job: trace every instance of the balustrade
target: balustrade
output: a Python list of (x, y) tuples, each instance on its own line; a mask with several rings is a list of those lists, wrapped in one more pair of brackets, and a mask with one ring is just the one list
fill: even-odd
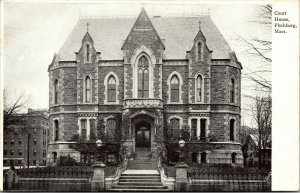
[(124, 108), (163, 108), (163, 103), (161, 99), (125, 99), (124, 102)]

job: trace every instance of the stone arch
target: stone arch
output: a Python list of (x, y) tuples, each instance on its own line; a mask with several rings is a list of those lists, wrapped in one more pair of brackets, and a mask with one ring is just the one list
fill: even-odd
[[(167, 81), (168, 88), (167, 92), (168, 94), (168, 98), (167, 103), (181, 103), (183, 102), (182, 98), (183, 90), (182, 92), (183, 80), (181, 74), (176, 71), (173, 71), (173, 72), (169, 74)], [(171, 80), (173, 76), (177, 76), (177, 77), (179, 80), (179, 102), (171, 102)]]

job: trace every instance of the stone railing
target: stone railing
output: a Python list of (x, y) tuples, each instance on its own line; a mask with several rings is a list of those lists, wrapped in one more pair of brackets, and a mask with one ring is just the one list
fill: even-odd
[(125, 99), (124, 102), (123, 106), (125, 109), (128, 108), (163, 108), (163, 103), (161, 99)]

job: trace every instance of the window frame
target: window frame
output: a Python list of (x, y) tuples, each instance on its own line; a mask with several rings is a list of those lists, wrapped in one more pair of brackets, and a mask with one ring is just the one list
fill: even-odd
[[(104, 79), (105, 92), (104, 95), (105, 95), (104, 100), (104, 104), (108, 105), (112, 105), (119, 104), (119, 80), (117, 74), (116, 74), (112, 71), (107, 74), (106, 75)], [(109, 87), (108, 82), (112, 75), (115, 80), (116, 84), (115, 85), (115, 98), (116, 100), (112, 102), (109, 101), (108, 88)]]
[[(183, 94), (182, 91), (183, 82), (182, 77), (177, 71), (173, 71), (173, 72), (169, 74), (167, 81), (168, 87), (168, 97), (167, 104), (181, 104), (183, 103), (182, 94)], [(171, 99), (171, 79), (172, 79), (174, 75), (176, 75), (179, 82), (179, 101), (177, 102), (172, 102)]]
[[(195, 77), (195, 94), (194, 98), (195, 96), (194, 102), (197, 103), (205, 103), (204, 100), (204, 81), (205, 81), (204, 77), (201, 73), (197, 73)], [(199, 99), (199, 95), (198, 80), (199, 76), (201, 79), (201, 83), (200, 88), (201, 94), (200, 101), (197, 99)]]
[(236, 135), (235, 137), (236, 133), (236, 120), (234, 118), (230, 118), (229, 123), (229, 141), (231, 141), (235, 142), (236, 140)]
[(235, 97), (236, 93), (235, 89), (236, 85), (236, 82), (234, 78), (231, 78), (230, 81), (230, 86), (229, 93), (230, 91), (229, 96), (229, 102), (233, 104), (237, 103), (236, 102), (236, 95)]
[[(107, 92), (108, 98), (107, 98), (109, 103), (116, 102), (117, 98), (116, 91), (117, 88), (116, 81), (115, 77), (112, 75), (110, 75), (109, 79), (108, 77), (107, 88)], [(114, 84), (110, 84), (110, 80), (113, 80), (114, 82)]]
[(59, 82), (57, 78), (54, 80), (54, 104), (59, 104), (59, 98), (58, 100), (59, 96), (59, 92), (58, 89), (59, 91), (58, 86)]
[[(179, 87), (180, 87), (179, 82), (179, 78), (175, 75), (173, 75), (170, 82), (170, 102), (174, 103), (178, 103), (179, 101), (180, 90)], [(174, 82), (176, 83), (173, 83)]]
[(52, 133), (54, 133), (53, 138), (54, 142), (59, 141), (59, 120), (57, 119), (53, 119), (53, 128), (54, 132)]
[[(143, 98), (141, 99), (149, 98), (149, 86), (150, 88), (149, 82), (150, 84), (149, 77), (149, 72), (150, 62), (146, 56), (144, 55), (143, 55), (139, 58), (138, 63), (138, 83), (138, 98)], [(145, 62), (144, 63), (140, 62), (144, 59)], [(145, 73), (146, 72), (148, 73)]]

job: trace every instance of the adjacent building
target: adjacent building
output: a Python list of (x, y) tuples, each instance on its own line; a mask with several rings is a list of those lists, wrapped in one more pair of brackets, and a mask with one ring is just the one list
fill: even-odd
[(47, 109), (28, 109), (28, 113), (24, 114), (18, 114), (14, 116), (22, 116), (25, 122), (21, 125), (12, 125), (4, 129), (4, 135), (3, 140), (4, 144), (3, 153), (3, 166), (10, 166), (13, 161), (14, 166), (41, 166), (46, 165), (46, 157), (48, 145), (49, 133), (49, 115)]
[[(163, 17), (157, 16), (149, 17), (143, 8), (137, 18), (124, 18), (80, 19), (59, 51), (54, 57), (48, 69), (49, 74), (50, 142), (48, 152), (48, 164), (55, 163), (60, 155), (70, 155), (79, 161), (80, 153), (70, 147), (72, 136), (77, 134), (88, 140), (96, 126), (97, 120), (101, 119), (105, 122), (107, 131), (112, 137), (116, 136), (116, 132), (121, 132), (121, 139), (117, 141), (134, 154), (139, 148), (147, 148), (153, 157), (157, 157), (166, 144), (164, 133), (168, 132), (176, 145), (180, 137), (176, 137), (181, 130), (188, 130), (190, 138), (186, 145), (195, 147), (189, 154), (190, 158), (196, 162), (208, 164), (224, 164), (243, 165), (243, 159), (239, 137), (241, 117), (241, 74), (242, 66), (224, 38), (209, 16), (191, 17)], [(163, 155), (172, 154), (172, 149), (168, 149)]]

